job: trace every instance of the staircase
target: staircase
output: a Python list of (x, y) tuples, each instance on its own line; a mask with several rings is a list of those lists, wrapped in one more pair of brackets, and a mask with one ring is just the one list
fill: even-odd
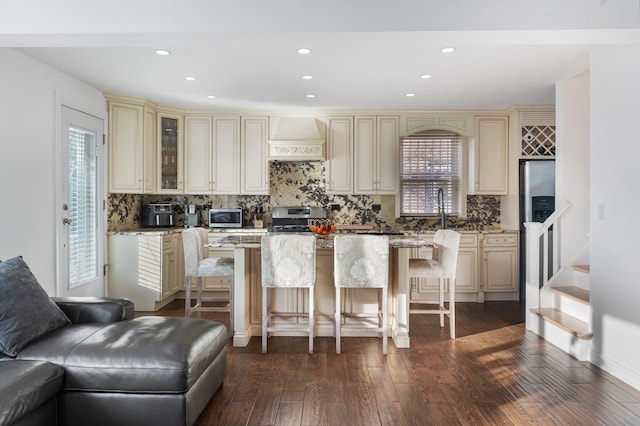
[[(557, 211), (543, 223), (527, 223), (527, 263), (526, 302), (527, 308), (526, 327), (581, 361), (589, 361), (592, 337), (591, 321), (592, 315), (588, 287), (589, 265), (574, 265), (568, 269), (559, 264), (560, 255), (558, 242), (561, 229), (561, 216), (571, 206), (567, 204), (564, 208)], [(555, 229), (551, 234), (550, 229)]]

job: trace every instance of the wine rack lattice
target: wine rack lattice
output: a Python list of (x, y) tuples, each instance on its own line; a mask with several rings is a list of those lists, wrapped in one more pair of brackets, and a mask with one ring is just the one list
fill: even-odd
[(528, 157), (555, 157), (555, 126), (550, 126), (546, 125), (540, 126), (532, 125), (534, 126), (522, 126), (521, 130), (522, 142), (522, 150), (521, 155)]

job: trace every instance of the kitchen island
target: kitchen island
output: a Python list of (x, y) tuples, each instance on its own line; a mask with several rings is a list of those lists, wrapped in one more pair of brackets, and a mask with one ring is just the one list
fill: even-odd
[[(251, 337), (261, 333), (261, 316), (260, 235), (232, 235), (217, 239), (210, 237), (208, 247), (233, 249), (235, 261), (234, 296), (234, 318), (233, 345), (242, 347), (247, 346)], [(434, 246), (431, 242), (417, 236), (401, 235), (389, 235), (390, 256), (389, 299), (389, 318), (390, 334), (397, 348), (406, 348), (410, 347), (409, 330), (409, 297), (410, 287), (408, 275), (408, 260), (411, 254), (411, 249)], [(316, 237), (317, 245), (316, 276), (316, 336), (333, 336), (333, 317), (335, 290), (333, 283), (333, 235)], [(283, 310), (291, 310), (302, 309), (303, 293), (293, 289), (278, 289), (274, 301), (277, 310), (279, 304)], [(361, 296), (346, 294), (344, 300), (345, 308), (360, 311), (370, 309), (377, 304), (375, 291)], [(376, 336), (375, 329), (371, 327), (350, 336)]]

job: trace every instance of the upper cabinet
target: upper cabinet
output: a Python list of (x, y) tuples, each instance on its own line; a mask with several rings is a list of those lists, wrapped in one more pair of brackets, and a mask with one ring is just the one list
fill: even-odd
[(148, 194), (152, 194), (156, 192), (157, 188), (157, 138), (156, 115), (155, 107), (146, 103), (143, 108), (144, 120), (143, 151), (143, 193)]
[(156, 192), (155, 157), (156, 150), (155, 129), (155, 109), (152, 105), (142, 100), (105, 96), (108, 102), (109, 118), (109, 192), (118, 193), (152, 193)]
[(268, 146), (267, 144), (268, 126), (268, 117), (242, 117), (241, 122), (241, 193), (247, 195), (269, 195), (269, 190)]
[(213, 122), (214, 127), (213, 146), (213, 192), (217, 194), (240, 194), (240, 117), (214, 117)]
[(326, 193), (331, 194), (353, 194), (353, 117), (329, 117), (327, 120), (327, 143), (326, 180)]
[(354, 194), (397, 194), (399, 186), (399, 145), (398, 116), (361, 116), (355, 118), (354, 159)]
[(221, 117), (198, 115), (186, 115), (185, 120), (185, 194), (268, 194), (269, 188), (267, 149), (268, 117), (247, 117), (229, 116)]
[(470, 164), (474, 171), (468, 175), (472, 179), (469, 190), (469, 194), (486, 195), (506, 195), (508, 190), (508, 116), (475, 116), (475, 137), (470, 147), (470, 153), (472, 160)]
[(209, 116), (191, 116), (187, 115), (185, 118), (185, 188), (184, 192), (187, 194), (207, 194), (212, 192), (213, 185), (212, 170), (212, 118)]
[(164, 112), (158, 112), (157, 116), (158, 128), (158, 148), (157, 193), (182, 193), (184, 189), (183, 184), (183, 118), (181, 115)]
[(143, 185), (143, 133), (144, 129), (143, 122), (143, 106), (109, 102), (109, 191), (124, 193), (142, 193)]

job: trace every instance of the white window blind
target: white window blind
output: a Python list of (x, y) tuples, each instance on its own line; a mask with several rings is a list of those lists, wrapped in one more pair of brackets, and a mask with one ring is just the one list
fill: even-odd
[(74, 287), (79, 285), (85, 281), (95, 278), (98, 272), (97, 228), (96, 211), (98, 207), (97, 196), (97, 164), (95, 135), (80, 129), (68, 128), (69, 168), (69, 216), (72, 220), (69, 226), (69, 286)]
[(462, 144), (460, 135), (452, 132), (442, 131), (427, 131), (400, 140), (401, 160), (401, 216), (422, 216), (438, 214), (438, 190), (442, 188), (444, 195), (444, 205), (446, 214), (460, 214), (460, 204)]

